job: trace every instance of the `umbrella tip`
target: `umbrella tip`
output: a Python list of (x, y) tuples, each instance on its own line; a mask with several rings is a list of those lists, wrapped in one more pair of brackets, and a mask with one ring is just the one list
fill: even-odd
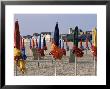
[(16, 22), (18, 22), (18, 19), (16, 19)]
[(58, 24), (58, 21), (55, 23)]
[(75, 29), (78, 29), (78, 26), (76, 26)]

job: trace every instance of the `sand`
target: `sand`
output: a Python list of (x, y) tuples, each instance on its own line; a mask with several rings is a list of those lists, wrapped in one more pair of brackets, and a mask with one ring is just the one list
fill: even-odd
[[(52, 55), (49, 55), (50, 49), (50, 47), (51, 43), (47, 43), (47, 47), (48, 49), (45, 53), (46, 56), (45, 57), (40, 59), (41, 60), (34, 60), (33, 55), (31, 50), (30, 52), (29, 43), (28, 41), (25, 45), (26, 49), (26, 55), (28, 56), (26, 62), (26, 72), (27, 73), (23, 74), (17, 69), (16, 70), (16, 66), (14, 66), (14, 75), (17, 76), (95, 76), (96, 74), (96, 68), (97, 70), (96, 66), (98, 65), (94, 64), (96, 62), (93, 59), (93, 58), (92, 54), (90, 50), (87, 50), (87, 55), (86, 53), (86, 49), (84, 52), (84, 56), (81, 58), (76, 58), (76, 63), (72, 62), (71, 64), (69, 61), (70, 55), (70, 51), (66, 51), (66, 56), (63, 56), (61, 60), (57, 60), (55, 61), (52, 57)], [(70, 49), (72, 49), (73, 43), (71, 42), (67, 43), (69, 44)], [(39, 61), (39, 65), (38, 67), (38, 63)], [(82, 44), (85, 45), (85, 43)], [(53, 63), (52, 61), (53, 59)], [(89, 45), (90, 47), (90, 44)]]

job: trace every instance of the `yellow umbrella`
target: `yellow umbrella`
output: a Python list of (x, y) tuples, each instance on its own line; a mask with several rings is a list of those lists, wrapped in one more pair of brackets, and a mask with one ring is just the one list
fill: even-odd
[(93, 46), (97, 47), (97, 31), (96, 26), (94, 29), (93, 27), (92, 34), (92, 42)]

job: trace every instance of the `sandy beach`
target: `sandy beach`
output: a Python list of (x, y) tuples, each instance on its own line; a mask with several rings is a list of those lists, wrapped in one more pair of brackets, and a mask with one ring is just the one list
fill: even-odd
[[(42, 58), (38, 60), (34, 60), (32, 51), (30, 50), (29, 46), (29, 42), (27, 42), (25, 43), (26, 51), (27, 58), (26, 63), (26, 72), (27, 73), (23, 74), (17, 69), (16, 70), (16, 66), (14, 66), (14, 75), (17, 76), (95, 76), (96, 74), (96, 66), (98, 65), (94, 64), (93, 56), (91, 52), (89, 51), (91, 50), (87, 50), (87, 55), (86, 53), (86, 49), (84, 52), (84, 56), (81, 58), (76, 58), (76, 63), (74, 62), (69, 63), (71, 62), (69, 62), (70, 54), (70, 50), (68, 51), (66, 51), (66, 56), (63, 56), (61, 60), (57, 60), (55, 61), (52, 57), (52, 55), (49, 55), (51, 43), (47, 43), (47, 49), (49, 50), (45, 51), (45, 57)], [(70, 48), (71, 50), (73, 46), (73, 45), (72, 41), (71, 43), (70, 41), (68, 44)], [(39, 65), (38, 67), (38, 63), (39, 61)], [(85, 45), (85, 43), (82, 44)], [(89, 46), (90, 48), (90, 43)]]

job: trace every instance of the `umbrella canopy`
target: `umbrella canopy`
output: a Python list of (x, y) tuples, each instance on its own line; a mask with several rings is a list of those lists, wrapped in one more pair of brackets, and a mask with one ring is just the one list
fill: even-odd
[(78, 26), (75, 27), (74, 36), (74, 44), (77, 48), (78, 46)]
[(14, 44), (15, 48), (20, 49), (20, 37), (19, 24), (17, 20), (15, 23), (14, 38)]
[(56, 22), (56, 24), (54, 34), (54, 42), (57, 47), (59, 46), (59, 33), (58, 22)]

